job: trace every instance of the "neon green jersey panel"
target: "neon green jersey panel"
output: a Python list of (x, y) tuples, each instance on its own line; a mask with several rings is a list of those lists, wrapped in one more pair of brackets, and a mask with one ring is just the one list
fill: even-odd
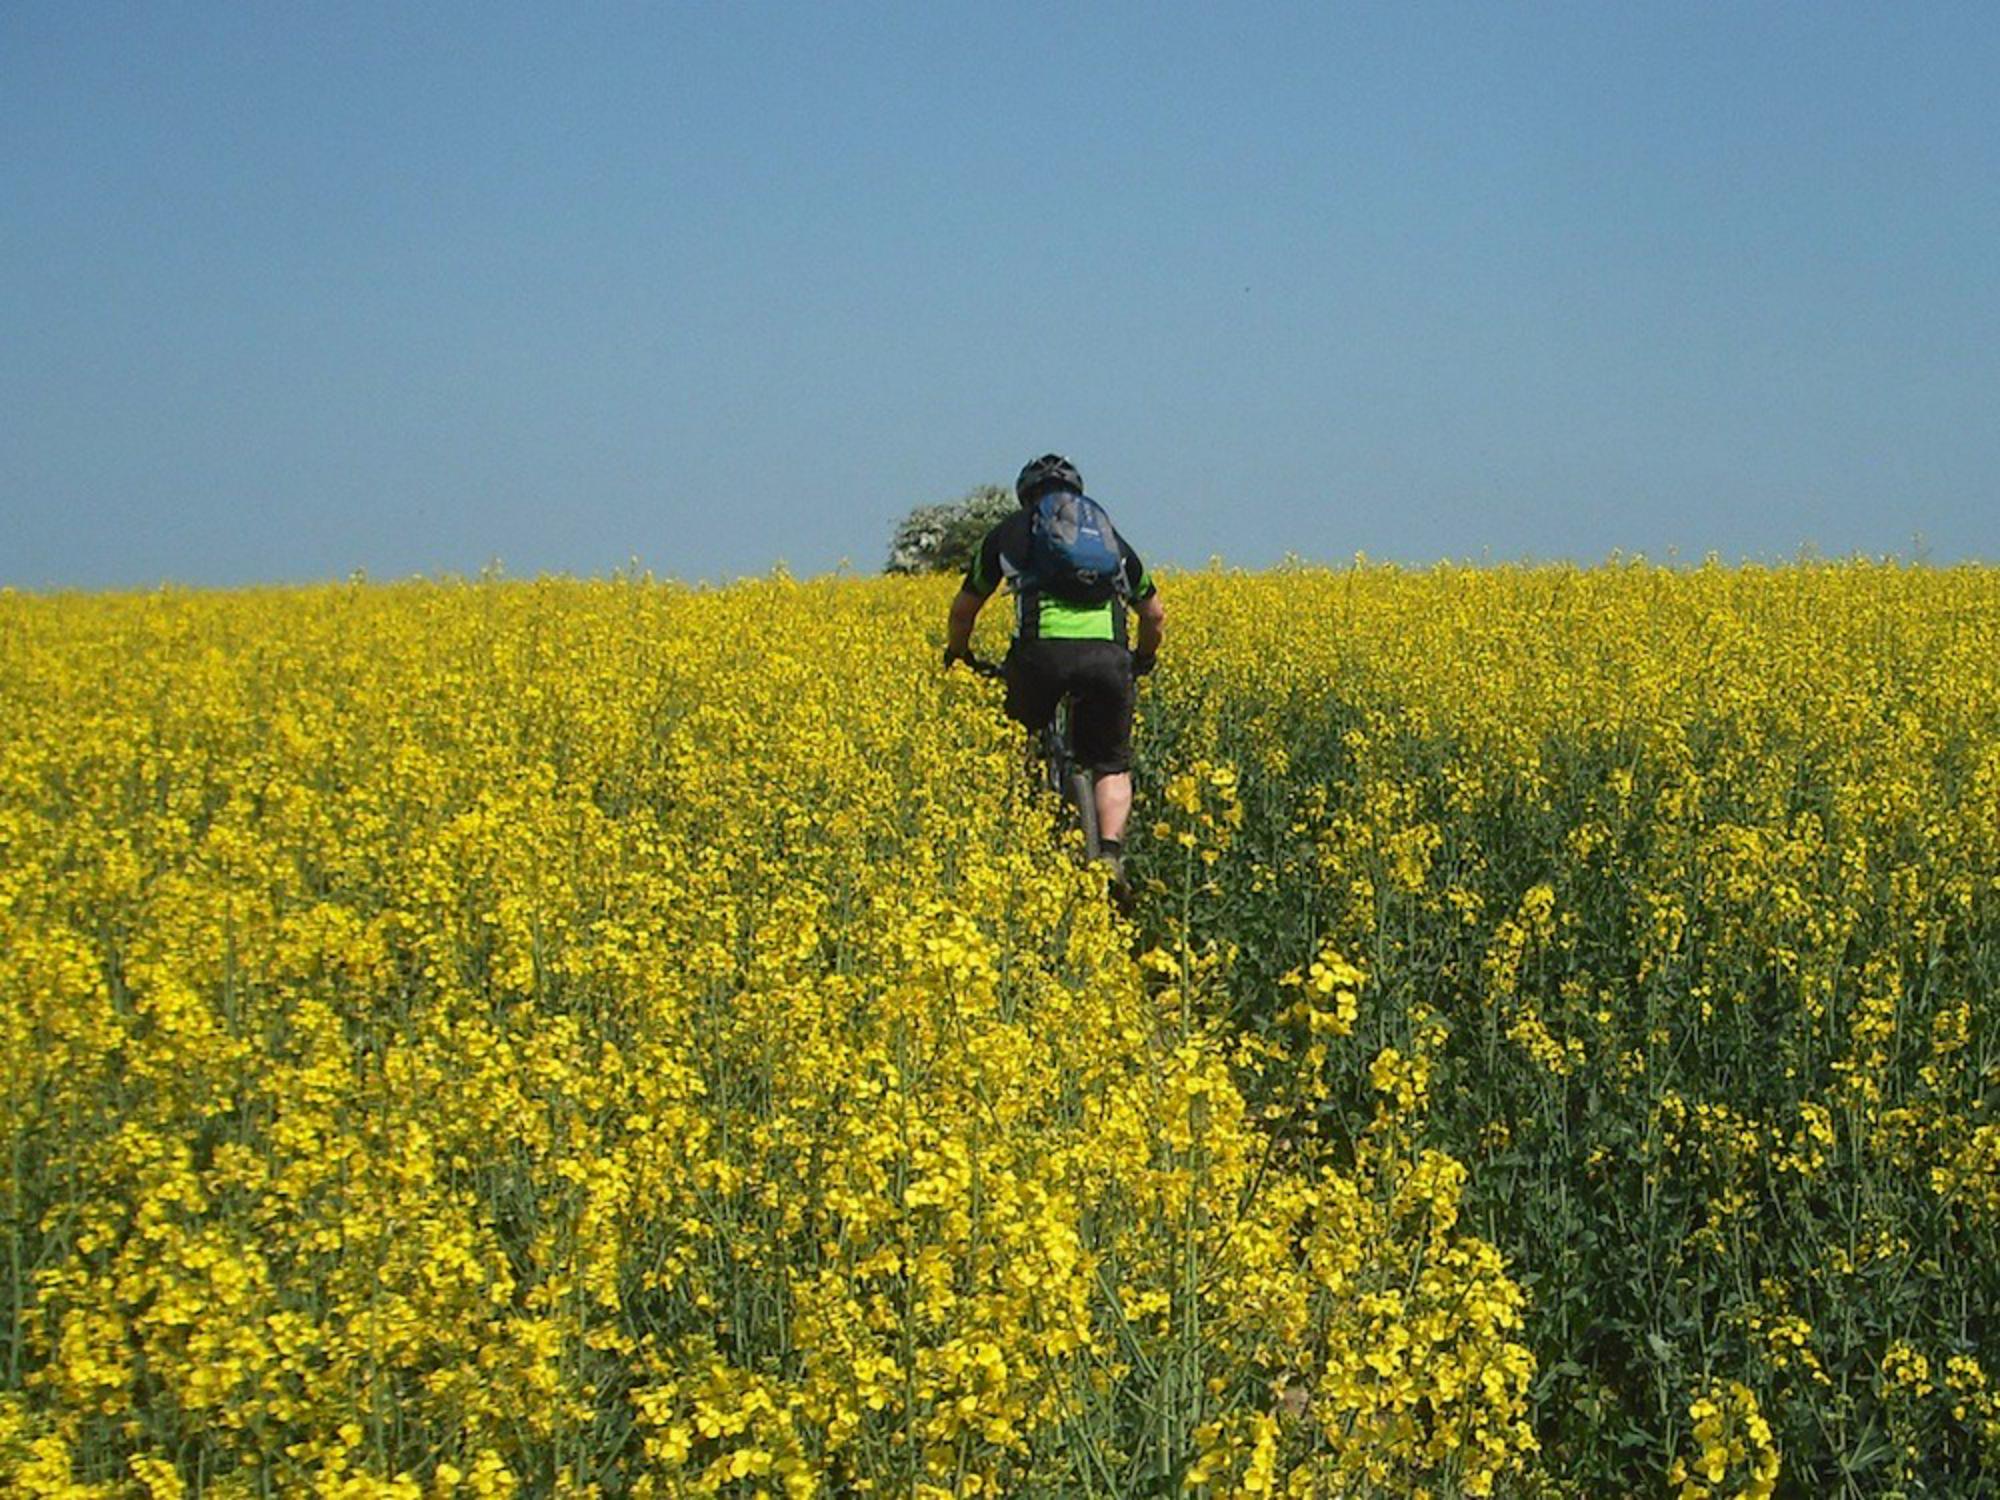
[(1044, 596), (1040, 601), (1039, 634), (1042, 639), (1116, 640), (1112, 603), (1083, 606)]

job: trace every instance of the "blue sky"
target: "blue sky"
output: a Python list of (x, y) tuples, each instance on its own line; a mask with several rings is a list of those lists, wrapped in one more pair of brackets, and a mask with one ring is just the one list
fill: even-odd
[(2000, 8), (1987, 4), (1201, 4), (127, 5), (9, 0), (0, 31), (0, 585), (97, 587), (477, 571), (604, 573), (630, 559), (685, 579), (879, 565), (893, 520), (1058, 448), (1153, 562), (1472, 558), (1924, 553), (1939, 561), (2000, 554)]

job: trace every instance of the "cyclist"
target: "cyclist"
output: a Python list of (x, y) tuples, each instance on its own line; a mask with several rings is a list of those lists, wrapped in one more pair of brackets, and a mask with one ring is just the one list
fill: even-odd
[[(1042, 582), (1035, 573), (1037, 513), (1045, 496), (1084, 496), (1081, 474), (1065, 456), (1047, 453), (1022, 467), (1014, 488), (1020, 507), (988, 532), (971, 563), (949, 611), (944, 665), (970, 659), (970, 638), (981, 607), (1004, 580), (1015, 594), (1015, 626), (1005, 665), (1007, 714), (1034, 733), (1046, 726), (1064, 695), (1073, 698), (1072, 720), (1076, 758), (1093, 771), (1101, 850), (1115, 882), (1122, 881), (1123, 834), (1132, 801), (1130, 763), (1136, 677), (1152, 671), (1163, 632), (1164, 611), (1155, 585), (1136, 552), (1116, 535), (1117, 570), (1107, 589), (1074, 589), (1067, 578)], [(1128, 613), (1137, 615), (1137, 641), (1128, 647)]]

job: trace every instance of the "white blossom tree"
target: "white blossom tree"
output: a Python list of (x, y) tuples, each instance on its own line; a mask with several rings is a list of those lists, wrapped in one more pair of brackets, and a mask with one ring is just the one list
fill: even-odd
[(987, 531), (1017, 507), (1012, 491), (999, 485), (979, 485), (955, 502), (917, 506), (905, 516), (892, 536), (885, 572), (892, 574), (918, 574), (961, 571), (967, 567)]

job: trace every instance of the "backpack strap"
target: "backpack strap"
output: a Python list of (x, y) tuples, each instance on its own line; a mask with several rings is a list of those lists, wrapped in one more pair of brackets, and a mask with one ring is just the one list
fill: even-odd
[(1033, 583), (1024, 579), (1015, 592), (1016, 615), (1016, 626), (1015, 639), (1021, 641), (1035, 640), (1040, 638), (1041, 589)]
[[(1000, 554), (1000, 567), (1002, 578), (1013, 598), (1015, 613), (1014, 640), (1019, 641), (1039, 638), (1040, 593), (1032, 577), (1003, 549)], [(1024, 541), (1023, 548), (1030, 545)]]

